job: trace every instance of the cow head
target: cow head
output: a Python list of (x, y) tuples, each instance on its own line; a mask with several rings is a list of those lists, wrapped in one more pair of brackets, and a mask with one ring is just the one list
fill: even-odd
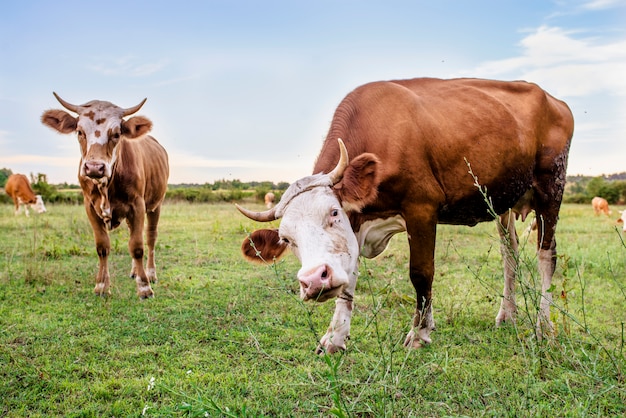
[(31, 204), (31, 208), (37, 212), (38, 213), (43, 213), (47, 212), (44, 202), (41, 195), (36, 195), (35, 198), (35, 203)]
[(321, 301), (344, 294), (345, 298), (352, 299), (358, 267), (359, 246), (347, 212), (351, 210), (358, 210), (375, 199), (378, 182), (377, 169), (379, 162), (374, 154), (362, 154), (350, 161), (344, 144), (339, 138), (340, 159), (335, 168), (327, 174), (321, 173), (303, 178), (290, 185), (277, 205), (266, 212), (253, 212), (236, 205), (241, 213), (253, 220), (265, 222), (282, 218), (279, 228), (254, 231), (242, 245), (242, 251), (245, 257), (252, 261), (272, 260), (281, 256), (289, 247), (302, 264), (297, 276), (300, 283), (300, 295), (303, 300), (311, 299)]
[(137, 116), (126, 120), (122, 119), (137, 112), (147, 100), (145, 99), (135, 106), (127, 109), (123, 109), (109, 102), (94, 100), (82, 105), (73, 105), (60, 98), (57, 94), (53, 93), (56, 98), (64, 108), (78, 115), (77, 118), (62, 110), (47, 110), (42, 116), (41, 120), (43, 124), (61, 133), (67, 134), (76, 131), (81, 149), (81, 160), (79, 168), (79, 176), (91, 178), (94, 182), (107, 183), (110, 178), (117, 157), (116, 148), (122, 137), (133, 139), (143, 136), (151, 130), (152, 122), (145, 117)]

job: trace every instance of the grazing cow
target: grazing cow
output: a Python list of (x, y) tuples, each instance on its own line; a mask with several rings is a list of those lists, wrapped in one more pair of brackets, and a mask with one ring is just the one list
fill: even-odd
[[(138, 297), (145, 298), (154, 296), (150, 283), (157, 281), (154, 253), (161, 207), (165, 195), (169, 173), (168, 157), (164, 148), (151, 136), (147, 135), (152, 127), (152, 121), (142, 116), (135, 116), (126, 120), (123, 118), (137, 112), (147, 99), (132, 108), (124, 109), (105, 101), (94, 100), (82, 105), (70, 104), (53, 93), (64, 108), (78, 115), (74, 116), (62, 110), (49, 110), (43, 113), (41, 120), (43, 124), (61, 133), (68, 134), (76, 131), (81, 151), (81, 158), (78, 169), (78, 178), (83, 192), (85, 208), (94, 233), (96, 248), (99, 258), (99, 267), (96, 279), (95, 293), (100, 296), (110, 294), (110, 281), (108, 267), (108, 256), (110, 252), (110, 240), (108, 232), (118, 226), (125, 219), (130, 230), (129, 249), (132, 260), (131, 277), (136, 278)], [(146, 236), (148, 251), (146, 269), (143, 263), (144, 252), (143, 231), (146, 217), (148, 222)]]
[(594, 212), (596, 216), (601, 215), (599, 214), (603, 213), (608, 216), (611, 214), (607, 200), (601, 197), (600, 197), (595, 196), (591, 201)]
[(278, 258), (288, 246), (302, 263), (298, 275), (301, 299), (321, 301), (336, 297), (335, 313), (326, 334), (322, 338), (317, 352), (342, 350), (349, 335), (353, 300), (358, 274), (359, 255), (370, 258), (380, 255), (394, 234), (406, 231), (410, 248), (409, 276), (416, 292), (416, 307), (412, 327), (405, 340), (405, 346), (418, 347), (431, 342), (431, 331), (435, 328), (431, 304), (435, 243), (437, 224), (473, 225), (499, 217), (505, 280), (503, 296), (495, 322), (514, 321), (516, 312), (514, 278), (517, 256), (517, 237), (513, 223), (518, 216), (525, 217), (534, 209), (542, 234), (538, 234), (538, 261), (542, 282), (542, 295), (537, 322), (537, 337), (553, 331), (549, 310), (552, 298), (549, 290), (556, 263), (555, 229), (565, 184), (567, 160), (573, 129), (573, 116), (567, 105), (532, 83), (466, 79), (446, 80), (424, 78), (369, 83), (354, 90), (339, 104), (311, 176), (305, 177), (291, 184), (276, 207), (264, 212), (254, 212), (237, 206), (245, 216), (262, 223), (282, 218), (279, 228), (253, 231), (241, 246), (244, 256), (250, 260)]
[(618, 223), (622, 223), (623, 225), (623, 232), (626, 233), (626, 210), (622, 211), (619, 211), (620, 215), (620, 218), (618, 219), (617, 220)]
[(268, 209), (272, 207), (273, 206), (275, 201), (275, 197), (274, 193), (270, 192), (269, 192), (265, 194), (264, 199), (265, 205)]
[(25, 215), (29, 216), (28, 206), (29, 206), (38, 213), (45, 213), (46, 209), (41, 195), (35, 195), (26, 176), (22, 174), (11, 174), (6, 182), (5, 189), (6, 193), (13, 199), (15, 207), (15, 215), (18, 215), (22, 206), (24, 205)]

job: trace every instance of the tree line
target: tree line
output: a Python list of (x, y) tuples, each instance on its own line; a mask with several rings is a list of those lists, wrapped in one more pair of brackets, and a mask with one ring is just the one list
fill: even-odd
[[(203, 203), (234, 202), (246, 200), (263, 201), (265, 194), (270, 191), (274, 193), (277, 202), (290, 184), (286, 182), (275, 183), (267, 181), (261, 181), (243, 182), (237, 179), (230, 180), (222, 179), (212, 183), (196, 184), (169, 184), (166, 196), (166, 201), (186, 201), (192, 203)], [(626, 172), (593, 177), (577, 175), (567, 177), (567, 183), (563, 199), (563, 203), (589, 203), (593, 197), (598, 196), (605, 198), (610, 204), (626, 204)], [(33, 189), (37, 194), (41, 194), (45, 202), (56, 203), (71, 203), (82, 204), (83, 199), (81, 190), (78, 185), (65, 183), (54, 185), (48, 183), (46, 174), (40, 173), (35, 174), (31, 173), (30, 178)], [(14, 172), (7, 168), (1, 168), (0, 173), (0, 188), (4, 188), (8, 177)], [(0, 202), (8, 203), (11, 199), (4, 193), (0, 193)]]

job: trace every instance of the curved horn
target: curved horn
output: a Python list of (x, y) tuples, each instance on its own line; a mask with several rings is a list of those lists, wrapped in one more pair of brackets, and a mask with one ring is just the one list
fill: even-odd
[(75, 113), (80, 113), (81, 106), (74, 105), (64, 100), (55, 92), (53, 92), (53, 94), (60, 104), (68, 110), (69, 110)]
[(276, 210), (276, 206), (266, 211), (262, 212), (257, 212), (251, 211), (242, 207), (235, 203), (236, 208), (245, 216), (253, 220), (260, 222), (267, 222), (272, 221), (277, 219), (275, 214)]
[(331, 180), (333, 185), (337, 183), (342, 179), (344, 171), (347, 167), (349, 162), (348, 153), (344, 143), (339, 137), (338, 140), (341, 156), (340, 154), (340, 159), (338, 163), (334, 169), (328, 174)]
[(143, 105), (146, 102), (147, 98), (144, 98), (139, 104), (135, 106), (130, 108), (124, 109), (123, 113), (123, 117), (131, 115), (137, 112)]

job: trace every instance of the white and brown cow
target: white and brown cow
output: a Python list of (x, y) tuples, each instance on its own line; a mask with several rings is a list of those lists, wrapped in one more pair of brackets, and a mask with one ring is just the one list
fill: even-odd
[[(152, 127), (152, 122), (144, 116), (135, 116), (128, 119), (123, 119), (137, 112), (147, 99), (132, 108), (124, 109), (105, 101), (94, 100), (82, 105), (70, 104), (53, 93), (61, 105), (78, 116), (74, 116), (62, 110), (49, 110), (43, 113), (41, 120), (43, 124), (61, 133), (68, 134), (76, 131), (81, 151), (81, 158), (78, 169), (78, 178), (83, 192), (85, 208), (93, 230), (99, 262), (94, 292), (98, 295), (110, 295), (110, 278), (108, 268), (108, 256), (110, 252), (110, 240), (108, 232), (118, 226), (125, 219), (130, 230), (129, 249), (132, 258), (131, 277), (136, 279), (138, 297), (145, 298), (154, 296), (150, 283), (157, 280), (154, 253), (161, 207), (165, 195), (169, 173), (168, 157), (164, 148), (148, 133)], [(146, 237), (148, 252), (146, 268), (143, 263), (144, 251), (143, 230), (146, 217), (147, 221)]]
[(626, 210), (622, 211), (619, 211), (620, 216), (621, 217), (617, 219), (617, 222), (622, 224), (623, 228), (623, 232), (626, 233)]
[(601, 215), (599, 214), (604, 214), (608, 216), (612, 213), (609, 209), (609, 205), (607, 200), (601, 197), (596, 196), (591, 201), (594, 212), (596, 216)]
[(409, 276), (416, 292), (417, 304), (412, 327), (405, 340), (405, 346), (418, 347), (430, 342), (434, 324), (431, 302), (437, 224), (471, 225), (495, 219), (478, 187), (487, 192), (494, 211), (499, 215), (505, 282), (501, 306), (496, 318), (496, 324), (515, 319), (516, 311), (514, 279), (517, 255), (517, 237), (514, 226), (515, 217), (525, 217), (534, 209), (542, 234), (538, 234), (538, 260), (542, 283), (542, 295), (537, 322), (538, 337), (553, 331), (549, 313), (552, 297), (549, 290), (556, 263), (555, 231), (565, 183), (567, 160), (573, 129), (573, 118), (568, 106), (532, 83), (466, 79), (420, 79), (374, 82), (354, 89), (338, 106), (312, 175), (292, 183), (276, 207), (264, 212), (253, 212), (237, 206), (244, 215), (259, 222), (282, 218), (279, 228), (254, 231), (241, 246), (246, 258), (271, 260), (279, 256), (289, 247), (302, 263), (297, 275), (302, 299), (320, 301), (336, 297), (335, 313), (326, 334), (321, 338), (319, 351), (333, 352), (344, 348), (350, 329), (353, 299), (358, 275), (359, 255), (370, 258), (380, 255), (394, 234), (407, 231), (410, 248)]
[(25, 215), (29, 216), (28, 206), (29, 206), (38, 213), (45, 213), (46, 209), (41, 195), (35, 195), (28, 179), (24, 174), (11, 174), (6, 182), (5, 189), (6, 193), (11, 197), (14, 202), (15, 209), (14, 214), (18, 215), (22, 206), (24, 207)]

